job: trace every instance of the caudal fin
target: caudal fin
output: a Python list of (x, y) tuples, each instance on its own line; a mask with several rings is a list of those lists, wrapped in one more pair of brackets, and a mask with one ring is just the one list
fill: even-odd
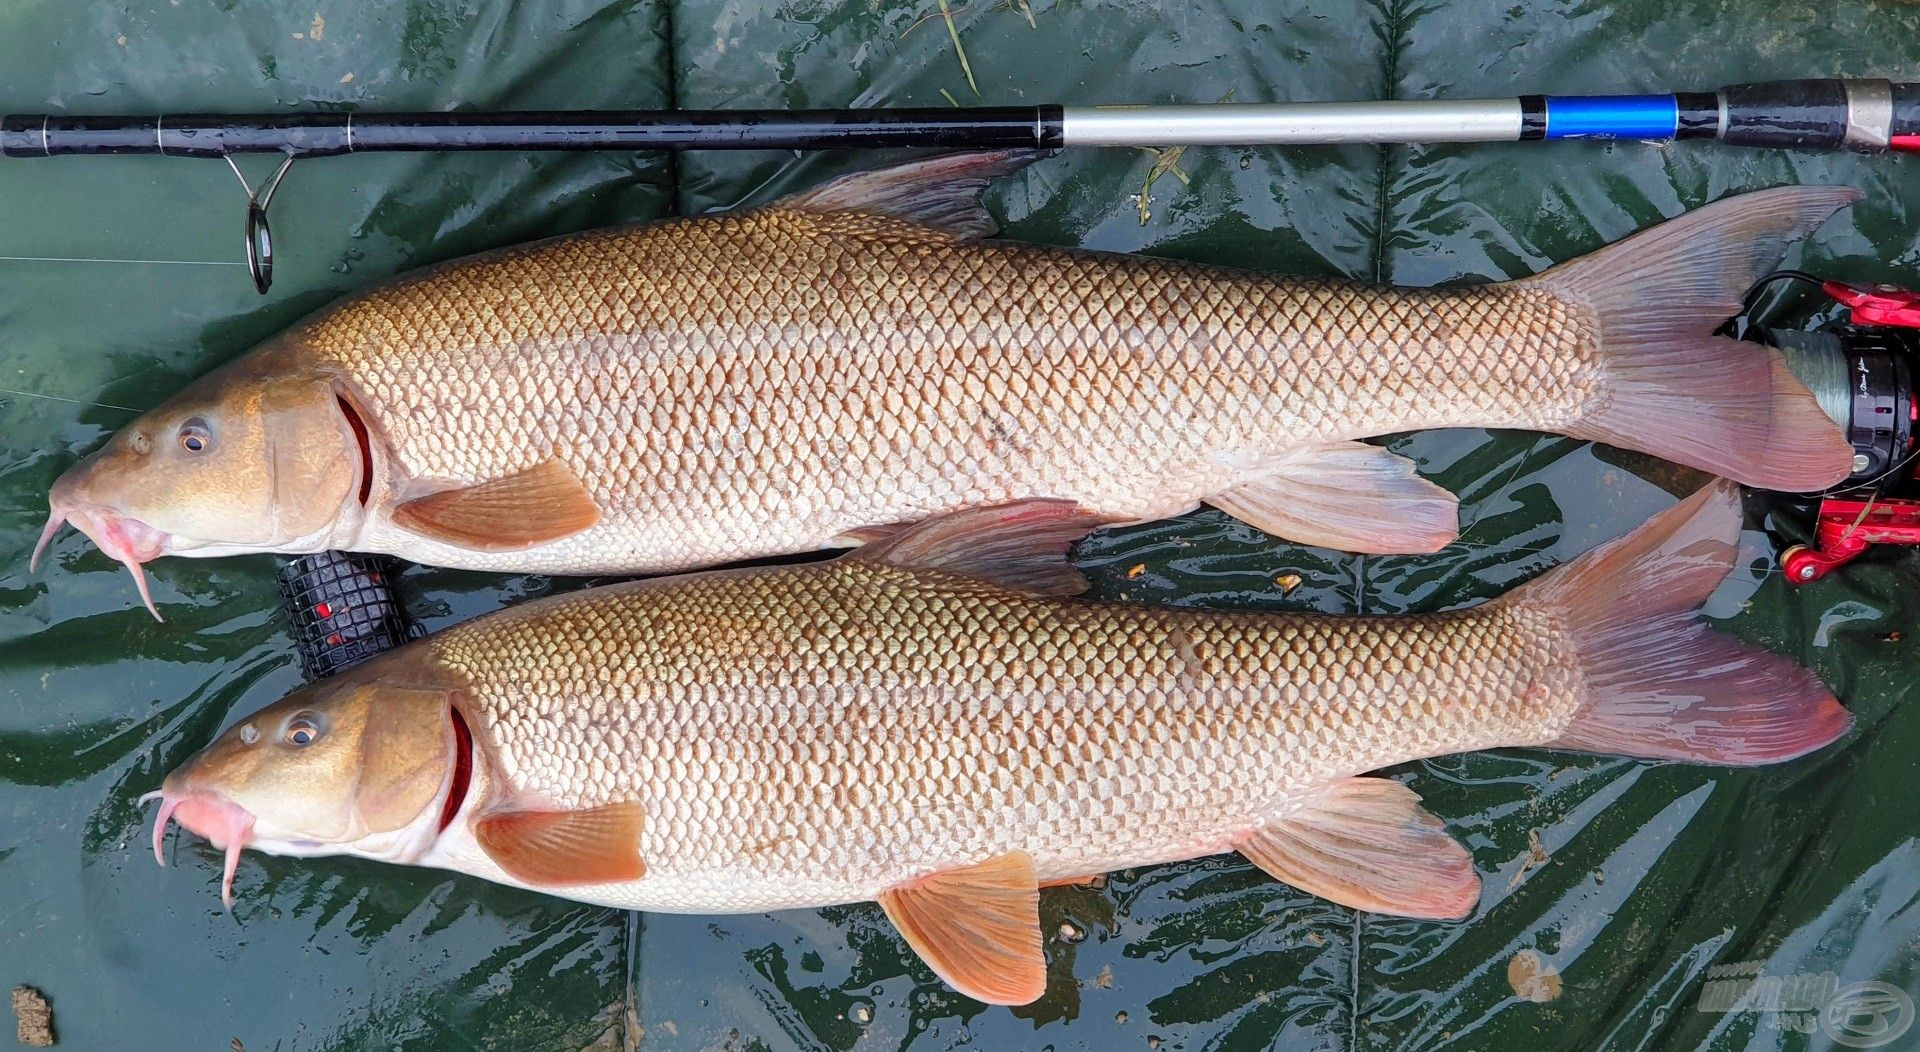
[(1516, 284), (1546, 288), (1597, 313), (1603, 376), (1602, 394), (1567, 434), (1633, 449), (1709, 470), (1748, 485), (1780, 491), (1811, 491), (1831, 486), (1849, 474), (1852, 450), (1839, 430), (1773, 349), (1710, 334), (1738, 309), (1744, 291), (1779, 262), (1789, 242), (1809, 232), (1862, 194), (1845, 187), (1786, 187), (1750, 193), (1711, 204)]
[(1697, 610), (1731, 569), (1742, 520), (1736, 489), (1721, 480), (1634, 531), (1525, 586), (1504, 601), (1553, 612), (1578, 655), (1582, 670), (1581, 705), (1572, 721), (1546, 748), (1727, 765), (1755, 765), (1787, 760), (1829, 744), (1847, 731), (1851, 717), (1812, 673), (1791, 661), (1713, 630), (1696, 619)]

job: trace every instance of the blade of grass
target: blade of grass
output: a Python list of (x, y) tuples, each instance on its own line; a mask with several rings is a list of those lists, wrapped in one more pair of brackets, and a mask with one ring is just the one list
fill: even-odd
[(956, 53), (959, 62), (968, 82), (977, 98), (980, 94), (976, 80), (967, 54), (961, 42), (948, 0), (938, 0), (938, 6)]

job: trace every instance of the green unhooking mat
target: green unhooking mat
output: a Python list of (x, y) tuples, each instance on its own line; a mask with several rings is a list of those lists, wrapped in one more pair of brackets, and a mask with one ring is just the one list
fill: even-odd
[[(1807, 532), (1806, 504), (1753, 496), (1743, 561), (1709, 608), (1735, 632), (1811, 665), (1852, 709), (1857, 727), (1840, 745), (1785, 766), (1742, 772), (1519, 750), (1438, 759), (1396, 769), (1473, 853), (1486, 887), (1472, 920), (1449, 925), (1356, 914), (1276, 884), (1233, 855), (1115, 873), (1103, 886), (1046, 893), (1049, 993), (1023, 1009), (987, 1008), (954, 995), (909, 954), (874, 905), (731, 917), (625, 916), (443, 874), (356, 861), (245, 857), (231, 916), (218, 906), (216, 854), (190, 837), (157, 869), (136, 798), (222, 726), (299, 682), (267, 558), (159, 562), (151, 574), (167, 625), (142, 612), (124, 572), (70, 531), (37, 577), (25, 565), (55, 474), (139, 411), (331, 298), (401, 269), (548, 234), (760, 200), (875, 161), (854, 155), (366, 155), (296, 163), (273, 209), (280, 261), (272, 296), (256, 296), (240, 263), (240, 186), (219, 162), (121, 158), (0, 161), (0, 983), (45, 991), (63, 1047), (283, 1050), (407, 1048), (1693, 1049), (1858, 1047), (1861, 1038), (1815, 1009), (1836, 989), (1897, 1027), (1920, 992), (1920, 853), (1914, 842), (1920, 710), (1906, 704), (1916, 650), (1913, 557), (1884, 549), (1813, 588), (1787, 588), (1771, 553)], [(1795, 6), (1748, 0), (1206, 0), (566, 0), (520, 5), (462, 0), (16, 0), (0, 8), (0, 112), (910, 105), (1456, 97), (1706, 88), (1744, 80), (1844, 74), (1920, 80), (1920, 6), (1862, 0)], [(1920, 281), (1920, 168), (1912, 161), (1597, 143), (1529, 146), (1074, 152), (1044, 162), (993, 191), (1008, 237), (1413, 285), (1497, 280), (1531, 273), (1706, 201), (1776, 183), (1845, 183), (1867, 191), (1792, 261), (1852, 280)], [(1456, 430), (1392, 443), (1464, 500), (1461, 542), (1432, 558), (1357, 558), (1277, 543), (1214, 512), (1101, 535), (1080, 550), (1102, 596), (1275, 610), (1426, 612), (1483, 600), (1632, 527), (1701, 479), (1645, 458), (1540, 435)], [(578, 583), (419, 569), (405, 577), (415, 612), (435, 628)]]

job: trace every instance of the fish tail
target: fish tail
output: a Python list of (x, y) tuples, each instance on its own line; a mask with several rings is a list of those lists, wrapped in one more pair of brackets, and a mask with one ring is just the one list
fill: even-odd
[(1551, 613), (1579, 659), (1578, 711), (1547, 747), (1646, 758), (1742, 766), (1784, 761), (1818, 749), (1846, 733), (1851, 716), (1812, 673), (1789, 660), (1714, 630), (1697, 619), (1698, 609), (1732, 568), (1742, 519), (1737, 489), (1720, 480), (1632, 532), (1527, 585), (1505, 601)]
[(1596, 313), (1603, 386), (1565, 433), (1632, 449), (1711, 471), (1747, 485), (1781, 491), (1816, 491), (1842, 480), (1850, 471), (1851, 447), (1775, 349), (1711, 334), (1741, 307), (1742, 296), (1752, 283), (1776, 266), (1791, 241), (1805, 235), (1861, 194), (1846, 187), (1785, 187), (1745, 194), (1711, 204), (1517, 284), (1547, 289)]

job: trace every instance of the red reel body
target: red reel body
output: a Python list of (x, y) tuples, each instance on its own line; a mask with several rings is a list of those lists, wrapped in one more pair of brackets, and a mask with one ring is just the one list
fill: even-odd
[(1825, 292), (1850, 310), (1850, 325), (1825, 336), (1845, 361), (1845, 391), (1829, 392), (1825, 399), (1846, 407), (1828, 412), (1846, 416), (1845, 426), (1855, 452), (1853, 476), (1822, 496), (1812, 543), (1794, 546), (1782, 554), (1782, 567), (1790, 584), (1810, 583), (1854, 559), (1876, 544), (1920, 545), (1920, 474), (1916, 474), (1916, 450), (1920, 448), (1920, 391), (1916, 391), (1916, 366), (1920, 366), (1920, 294), (1889, 286), (1863, 288), (1829, 280), (1820, 284)]

